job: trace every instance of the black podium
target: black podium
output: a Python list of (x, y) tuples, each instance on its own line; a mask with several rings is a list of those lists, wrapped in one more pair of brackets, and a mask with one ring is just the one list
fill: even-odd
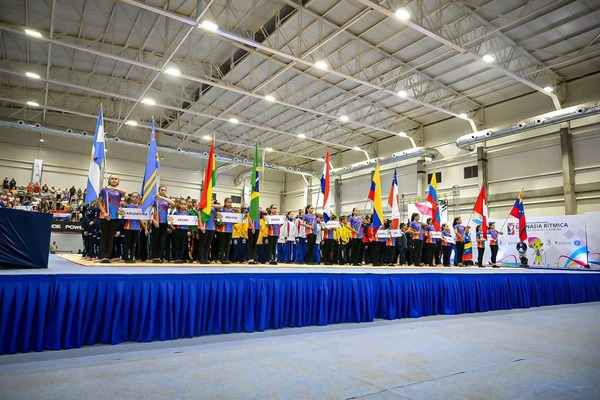
[(50, 214), (4, 208), (0, 208), (0, 267), (23, 268), (48, 268), (49, 249), (51, 236), (51, 229), (52, 215)]

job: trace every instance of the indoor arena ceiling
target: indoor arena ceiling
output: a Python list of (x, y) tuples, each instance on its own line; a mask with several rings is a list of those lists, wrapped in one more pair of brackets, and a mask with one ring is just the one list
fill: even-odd
[(600, 71), (600, 2), (596, 0), (517, 1), (513, 0), (417, 1), (325, 0), (148, 0), (1, 0), (0, 5), (0, 118), (27, 120), (56, 128), (93, 131), (101, 103), (104, 108), (108, 136), (142, 144), (148, 142), (150, 121), (154, 115), (160, 145), (203, 153), (214, 134), (219, 152), (232, 157), (251, 158), (255, 141), (274, 150), (266, 153), (266, 162), (305, 169), (328, 148), (332, 152), (365, 150), (369, 157), (377, 157), (375, 142), (397, 135), (398, 150), (411, 146), (410, 138), (419, 146), (423, 127), (450, 118), (465, 118), (464, 134), (480, 128), (481, 109), (536, 91), (547, 94), (555, 107), (561, 106), (561, 88), (565, 83)]

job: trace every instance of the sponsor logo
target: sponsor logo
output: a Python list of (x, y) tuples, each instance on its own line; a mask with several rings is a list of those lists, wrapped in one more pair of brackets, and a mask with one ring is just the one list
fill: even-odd
[(579, 240), (575, 240), (574, 243), (575, 246), (579, 246), (581, 245), (581, 241)]

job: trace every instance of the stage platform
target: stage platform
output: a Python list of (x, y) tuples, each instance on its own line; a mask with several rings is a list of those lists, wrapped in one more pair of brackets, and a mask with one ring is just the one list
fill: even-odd
[(82, 261), (80, 255), (50, 255), (48, 270), (0, 269), (0, 354), (73, 348), (97, 344), (115, 344), (127, 341), (147, 342), (235, 332), (247, 332), (313, 325), (323, 325), (347, 322), (368, 322), (378, 319), (414, 318), (428, 315), (469, 313), (560, 304), (600, 301), (600, 271), (543, 269), (455, 267), (386, 267), (312, 266), (289, 264), (270, 265), (216, 264), (102, 264)]

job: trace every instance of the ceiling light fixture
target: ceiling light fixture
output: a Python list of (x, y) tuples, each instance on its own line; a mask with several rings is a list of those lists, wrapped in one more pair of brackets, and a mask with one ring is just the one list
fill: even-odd
[(143, 99), (142, 99), (141, 103), (144, 104), (152, 106), (156, 104), (155, 100), (154, 100), (150, 98), (145, 98)]
[(410, 14), (406, 8), (401, 8), (396, 11), (395, 10), (395, 15), (400, 19), (402, 20), (406, 20), (410, 19)]
[(491, 54), (487, 54), (482, 57), (482, 60), (487, 63), (491, 63), (495, 61), (495, 60), (494, 56), (490, 55)]
[(218, 25), (215, 23), (209, 20), (201, 22), (198, 27), (209, 31), (214, 32), (218, 30)]
[(407, 135), (407, 133), (403, 131), (401, 131), (400, 133), (399, 131), (399, 136), (404, 137), (408, 136)]
[(354, 146), (352, 149), (356, 151), (361, 151), (361, 148), (358, 146)]
[(275, 101), (275, 97), (271, 95), (266, 95), (265, 98), (266, 101), (273, 102)]
[(40, 79), (40, 75), (36, 73), (32, 72), (26, 72), (26, 74), (25, 74), (28, 78), (35, 79)]
[(25, 29), (25, 33), (29, 36), (31, 36), (37, 38), (42, 38), (42, 34), (40, 32), (33, 30), (29, 29)]
[(207, 134), (208, 135), (204, 135), (203, 138), (204, 140), (209, 141), (213, 138), (211, 136)]
[(302, 133), (299, 133), (297, 136), (297, 137), (302, 139), (306, 138), (306, 135)]
[(317, 61), (315, 64), (316, 68), (323, 70), (325, 70), (329, 67), (327, 63), (323, 61)]
[(460, 113), (459, 116), (459, 117), (463, 119), (467, 119), (468, 115), (467, 114), (463, 112), (464, 113)]
[(405, 90), (401, 90), (397, 93), (400, 97), (404, 98), (408, 96), (408, 94)]
[(236, 118), (233, 117), (229, 119), (229, 123), (230, 122), (234, 124), (238, 124), (239, 122), (240, 121)]
[(555, 90), (550, 86), (547, 86), (543, 88), (544, 91), (550, 93), (551, 93)]
[(38, 103), (34, 101), (27, 101), (27, 103), (26, 104), (33, 107), (39, 107), (39, 103)]
[(44, 139), (42, 138), (41, 137), (39, 141), (41, 142), (44, 142)]
[(169, 75), (175, 76), (179, 76), (181, 73), (179, 69), (175, 67), (169, 67), (165, 69), (164, 73), (168, 74)]
[(348, 121), (349, 120), (348, 116), (344, 115), (343, 115), (339, 117), (340, 120), (344, 122)]
[(127, 125), (132, 126), (136, 126), (138, 125), (137, 121), (133, 120), (128, 120), (124, 123)]
[(267, 147), (266, 149), (265, 147), (265, 151), (269, 152), (273, 152), (273, 149), (271, 147)]

